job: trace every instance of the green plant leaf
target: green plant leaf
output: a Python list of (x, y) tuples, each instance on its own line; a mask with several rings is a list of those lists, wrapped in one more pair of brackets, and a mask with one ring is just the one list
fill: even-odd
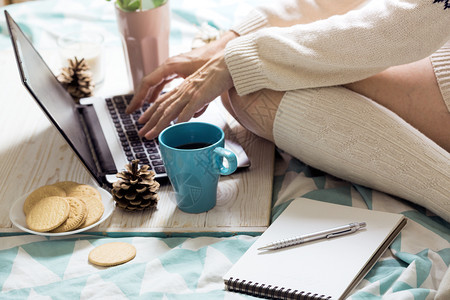
[(124, 5), (124, 1), (128, 1), (126, 0), (117, 0), (116, 3), (117, 4), (119, 8), (123, 9)]
[(154, 7), (158, 7), (166, 3), (168, 1), (166, 0), (153, 0), (154, 6)]
[(131, 0), (127, 8), (130, 11), (135, 11), (140, 9), (141, 3), (140, 5), (140, 0)]
[[(142, 1), (144, 0), (116, 0), (118, 7), (124, 11), (133, 12), (133, 11), (142, 10)], [(168, 0), (148, 0), (146, 5), (144, 5), (144, 8), (155, 8), (165, 4)], [(105, 0), (108, 1), (112, 1), (110, 0)]]
[(130, 12), (139, 10), (140, 8), (140, 0), (117, 0), (116, 2), (120, 9)]

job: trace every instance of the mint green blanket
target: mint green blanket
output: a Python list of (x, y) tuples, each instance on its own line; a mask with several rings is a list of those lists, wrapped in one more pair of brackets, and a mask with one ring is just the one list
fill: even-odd
[[(242, 235), (222, 238), (208, 237), (159, 238), (153, 237), (128, 237), (120, 238), (79, 235), (62, 238), (48, 238), (30, 235), (0, 237), (0, 299), (215, 299), (247, 299), (252, 297), (225, 291), (222, 277), (258, 237)], [(273, 207), (272, 215), (275, 219), (291, 200), (300, 196), (320, 201), (404, 214), (409, 220), (408, 224), (384, 255), (353, 292), (351, 299), (433, 299), (440, 293), (450, 292), (450, 282), (443, 279), (450, 263), (450, 224), (419, 207), (388, 195), (340, 180), (316, 170), (285, 154), (278, 152), (274, 180)], [(104, 0), (43, 0), (8, 6), (8, 10), (18, 22), (40, 47), (54, 47), (55, 28), (63, 28), (67, 31), (82, 24), (96, 25), (105, 35), (107, 45), (120, 45), (112, 5)], [(227, 29), (235, 18), (261, 1), (203, 1), (171, 0), (172, 17), (171, 44), (178, 44), (191, 40), (199, 27), (206, 22), (213, 27)], [(97, 246), (112, 241), (124, 241), (133, 244), (137, 250), (136, 258), (125, 264), (111, 268), (97, 267), (88, 263), (87, 257), (90, 250)], [(11, 47), (2, 12), (0, 19), (0, 49), (7, 49)]]

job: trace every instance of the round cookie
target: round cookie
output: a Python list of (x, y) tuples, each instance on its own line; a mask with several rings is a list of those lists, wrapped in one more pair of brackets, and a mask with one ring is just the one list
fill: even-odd
[[(88, 212), (86, 203), (85, 202), (86, 208), (86, 212), (83, 217), (80, 223), (76, 229), (82, 228), (82, 227), (86, 220), (88, 215)], [(80, 200), (84, 202), (84, 200), (80, 199), (78, 200)]]
[(71, 197), (65, 197), (65, 200), (70, 204), (70, 210), (69, 215), (66, 221), (56, 228), (51, 231), (53, 233), (57, 233), (69, 231), (73, 230), (79, 227), (84, 221), (87, 216), (87, 207), (83, 200), (77, 198)]
[(136, 248), (132, 245), (127, 243), (121, 242), (111, 242), (97, 247), (90, 251), (88, 258), (89, 262), (96, 265), (101, 266), (113, 266), (125, 263), (133, 259), (136, 255)]
[(79, 184), (75, 186), (71, 186), (66, 189), (67, 196), (72, 197), (78, 198), (84, 201), (87, 207), (87, 217), (84, 223), (81, 224), (80, 229), (91, 225), (97, 222), (102, 217), (104, 210), (104, 206), (102, 202), (100, 193), (97, 189), (89, 185), (85, 184)]
[(62, 189), (67, 193), (67, 192), (69, 189), (78, 185), (80, 185), (79, 183), (72, 181), (59, 181), (61, 182), (57, 182), (51, 185), (56, 186)]
[(42, 199), (48, 197), (55, 196), (59, 196), (61, 197), (66, 196), (66, 192), (62, 189), (59, 187), (51, 185), (46, 185), (40, 187), (29, 194), (24, 203), (23, 208), (25, 215), (27, 215), (33, 206)]
[(67, 186), (63, 189), (66, 191), (67, 196), (72, 197), (80, 197), (78, 196), (92, 197), (96, 198), (101, 201), (101, 196), (98, 190), (95, 188), (89, 185), (85, 184), (79, 184), (75, 185)]
[(105, 210), (102, 200), (97, 198), (98, 197), (86, 196), (81, 195), (76, 197), (82, 200), (86, 203), (87, 211), (87, 217), (85, 221), (80, 225), (80, 229), (91, 225), (100, 220), (103, 215), (103, 213)]
[(78, 197), (85, 202), (87, 207), (87, 217), (85, 221), (80, 225), (80, 229), (91, 225), (97, 222), (102, 216), (104, 211), (104, 207), (102, 201), (95, 198), (80, 196), (82, 197)]
[(39, 232), (44, 232), (52, 230), (56, 228), (62, 224), (69, 217), (70, 206), (64, 197), (54, 196), (50, 196), (42, 199), (35, 204), (30, 210), (26, 217), (26, 221), (27, 225), (31, 230)]

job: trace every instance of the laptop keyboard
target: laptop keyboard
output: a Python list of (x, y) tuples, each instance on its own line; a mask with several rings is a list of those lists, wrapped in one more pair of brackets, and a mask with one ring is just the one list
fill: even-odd
[(140, 109), (131, 114), (126, 114), (125, 111), (128, 104), (134, 95), (129, 94), (125, 95), (120, 95), (105, 99), (119, 137), (124, 151), (129, 162), (135, 159), (139, 159), (139, 164), (143, 165), (144, 164), (149, 165), (151, 169), (155, 171), (157, 177), (167, 176), (160, 153), (158, 141), (139, 137), (138, 132), (143, 126), (142, 124), (136, 123), (140, 116), (149, 106), (147, 103)]

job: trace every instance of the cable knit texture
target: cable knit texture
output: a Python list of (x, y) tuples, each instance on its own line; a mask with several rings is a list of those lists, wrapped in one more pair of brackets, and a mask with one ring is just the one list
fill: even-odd
[[(450, 31), (445, 29), (450, 27), (450, 9), (445, 9), (441, 3), (433, 3), (433, 0), (410, 0), (394, 1), (390, 0), (352, 1), (336, 1), (335, 10), (343, 14), (328, 17), (330, 10), (323, 16), (318, 15), (316, 21), (308, 20), (302, 10), (305, 2), (317, 10), (326, 7), (325, 1), (276, 1), (279, 6), (288, 7), (286, 18), (281, 13), (269, 15), (264, 9), (259, 11), (258, 24), (264, 22), (259, 18), (266, 12), (267, 23), (272, 27), (262, 27), (254, 32), (249, 25), (241, 32), (250, 32), (229, 42), (225, 50), (225, 59), (239, 95), (244, 95), (265, 88), (284, 91), (305, 88), (331, 86), (357, 81), (375, 74), (391, 66), (413, 62), (430, 55), (450, 40)], [(287, 27), (279, 27), (296, 21), (300, 24)], [(338, 9), (341, 2), (344, 8)]]
[(267, 26), (268, 22), (264, 15), (262, 14), (257, 10), (252, 10), (246, 17), (246, 18), (239, 23), (230, 28), (241, 36), (257, 30)]
[(388, 193), (414, 202), (428, 209), (450, 222), (450, 154), (436, 144), (395, 114), (371, 100), (342, 87), (330, 87), (290, 91), (285, 94), (278, 110), (274, 124), (274, 138), (277, 146), (306, 163), (340, 178)]
[(440, 90), (449, 111), (450, 113), (450, 43), (447, 43), (446, 45), (437, 51), (431, 56), (431, 60), (435, 73)]
[(450, 154), (393, 113), (369, 99), (337, 85), (362, 79), (377, 73), (387, 67), (416, 61), (434, 53), (431, 59), (442, 94), (450, 109), (450, 45), (443, 46), (450, 39), (450, 9), (446, 9), (446, 2), (433, 0), (285, 0), (274, 2), (272, 8), (263, 7), (232, 28), (242, 36), (229, 42), (225, 50), (225, 59), (239, 96), (265, 88), (286, 91), (276, 116), (273, 134), (278, 147), (308, 164), (338, 177), (395, 195), (414, 202), (450, 221)]

